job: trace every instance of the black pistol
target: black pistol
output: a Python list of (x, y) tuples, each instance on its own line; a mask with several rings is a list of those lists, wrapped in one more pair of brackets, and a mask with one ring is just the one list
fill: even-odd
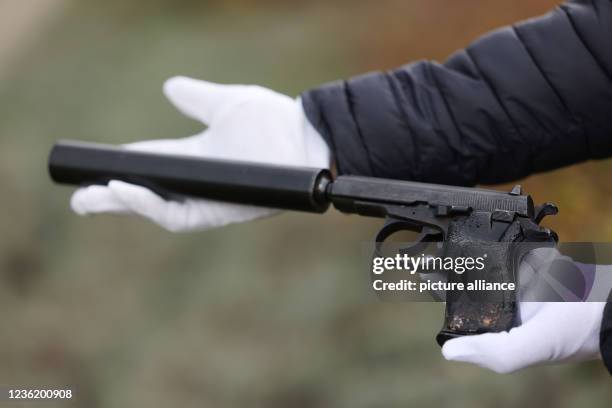
[[(526, 250), (536, 245), (546, 245), (557, 240), (556, 233), (539, 225), (544, 216), (558, 213), (556, 207), (549, 203), (535, 207), (531, 197), (522, 193), (518, 186), (509, 192), (345, 175), (334, 179), (328, 170), (302, 167), (290, 167), (139, 152), (107, 145), (61, 140), (53, 146), (49, 158), (49, 173), (54, 182), (75, 185), (104, 184), (113, 179), (146, 186), (159, 193), (187, 195), (229, 202), (291, 210), (324, 213), (331, 204), (341, 212), (385, 219), (384, 225), (376, 236), (376, 243), (382, 243), (395, 232), (407, 230), (419, 233), (416, 251), (420, 243), (441, 242), (443, 256), (470, 256), (487, 249), (487, 278), (490, 282), (518, 284), (518, 265)], [(459, 336), (508, 330), (517, 324), (517, 290), (504, 292), (495, 302), (464, 299), (461, 293), (447, 294), (444, 324), (436, 339), (441, 346), (448, 339)], [(449, 274), (448, 281), (465, 279), (463, 275)], [(520, 243), (532, 243), (524, 247)]]

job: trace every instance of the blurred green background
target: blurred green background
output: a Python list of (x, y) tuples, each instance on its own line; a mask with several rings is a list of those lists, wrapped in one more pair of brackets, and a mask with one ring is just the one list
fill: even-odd
[[(273, 219), (206, 232), (174, 235), (139, 219), (105, 216), (78, 218), (67, 208), (71, 189), (52, 185), (46, 174), (46, 154), (57, 138), (74, 138), (118, 144), (143, 139), (187, 136), (200, 130), (200, 125), (181, 116), (162, 98), (161, 83), (177, 73), (227, 83), (256, 83), (293, 95), (319, 83), (376, 69), (388, 69), (418, 58), (441, 59), (487, 30), (544, 12), (554, 6), (554, 0), (488, 1), (484, 0), (190, 1), (151, 0), (139, 1), (1, 0), (0, 5), (0, 269), (0, 385), (69, 386), (76, 389), (77, 399), (44, 406), (115, 407), (398, 407), (402, 406), (499, 407), (609, 407), (612, 397), (611, 380), (599, 362), (531, 369), (505, 377), (463, 364), (444, 362), (433, 338), (442, 321), (442, 304), (377, 303), (366, 291), (359, 246), (375, 234), (378, 222), (333, 214), (322, 216), (286, 214)], [(612, 234), (612, 218), (608, 213), (610, 162), (597, 162), (533, 177), (522, 182), (538, 201), (555, 201), (563, 212), (549, 223), (565, 241), (607, 241)]]

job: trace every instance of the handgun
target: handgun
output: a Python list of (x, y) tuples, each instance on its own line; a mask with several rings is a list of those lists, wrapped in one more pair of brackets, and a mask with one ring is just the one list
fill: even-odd
[[(333, 176), (328, 169), (285, 166), (144, 152), (108, 145), (74, 141), (59, 141), (51, 149), (48, 164), (50, 176), (54, 182), (80, 186), (107, 183), (111, 180), (119, 180), (147, 187), (169, 199), (179, 199), (183, 195), (242, 204), (323, 214), (331, 206), (344, 213), (384, 219), (384, 224), (373, 240), (378, 246), (394, 233), (405, 230), (419, 233), (415, 244), (403, 250), (409, 253), (417, 253), (423, 243), (439, 242), (443, 256), (470, 256), (487, 250), (486, 276), (473, 275), (471, 279), (486, 278), (489, 282), (514, 283), (518, 289), (518, 266), (526, 251), (540, 245), (545, 246), (558, 239), (554, 232), (539, 225), (543, 217), (557, 213), (557, 207), (550, 203), (535, 207), (531, 197), (516, 186), (509, 192), (478, 188), (452, 186), (350, 175)], [(454, 337), (507, 330), (518, 324), (517, 289), (497, 294), (495, 301), (463, 297), (463, 293), (447, 293), (444, 323), (436, 338), (439, 345)], [(465, 279), (465, 276), (450, 273), (448, 281)]]

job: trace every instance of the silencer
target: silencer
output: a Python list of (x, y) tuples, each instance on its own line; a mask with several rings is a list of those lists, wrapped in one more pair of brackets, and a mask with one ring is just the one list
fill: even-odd
[(189, 156), (158, 154), (135, 151), (115, 146), (75, 141), (60, 141), (53, 146), (49, 158), (49, 172), (52, 179), (58, 183), (77, 185), (106, 184), (111, 180), (119, 180), (147, 187), (164, 196), (175, 195), (186, 195), (235, 203), (292, 210), (322, 213), (329, 207), (329, 201), (326, 195), (327, 186), (331, 181), (331, 175), (328, 170), (315, 168), (299, 167), (289, 167), (237, 161), (198, 158)]

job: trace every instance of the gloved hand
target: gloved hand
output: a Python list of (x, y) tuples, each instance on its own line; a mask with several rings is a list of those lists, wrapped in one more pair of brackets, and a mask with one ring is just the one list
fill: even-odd
[[(447, 341), (442, 348), (443, 356), (448, 360), (472, 363), (499, 373), (510, 373), (530, 366), (560, 362), (580, 361), (600, 359), (599, 337), (605, 302), (520, 302), (519, 308), (522, 324), (507, 332), (483, 334), (458, 338)], [(536, 275), (545, 272), (551, 261), (551, 252), (545, 249), (529, 252), (521, 264), (520, 276)], [(522, 287), (520, 292), (524, 292), (529, 288)]]
[[(164, 83), (164, 93), (181, 113), (208, 125), (207, 129), (197, 135), (180, 139), (146, 141), (125, 145), (129, 149), (161, 153), (187, 155), (275, 164), (330, 168), (330, 151), (324, 140), (310, 124), (306, 118), (300, 101), (258, 86), (216, 84), (184, 77), (174, 77)], [(100, 213), (137, 214), (148, 219), (171, 231), (186, 231), (212, 228), (253, 219), (273, 214), (278, 210), (190, 198), (180, 201), (167, 201), (146, 188), (119, 181), (112, 181), (106, 186), (91, 186), (77, 190), (71, 198), (72, 209), (80, 215)]]

